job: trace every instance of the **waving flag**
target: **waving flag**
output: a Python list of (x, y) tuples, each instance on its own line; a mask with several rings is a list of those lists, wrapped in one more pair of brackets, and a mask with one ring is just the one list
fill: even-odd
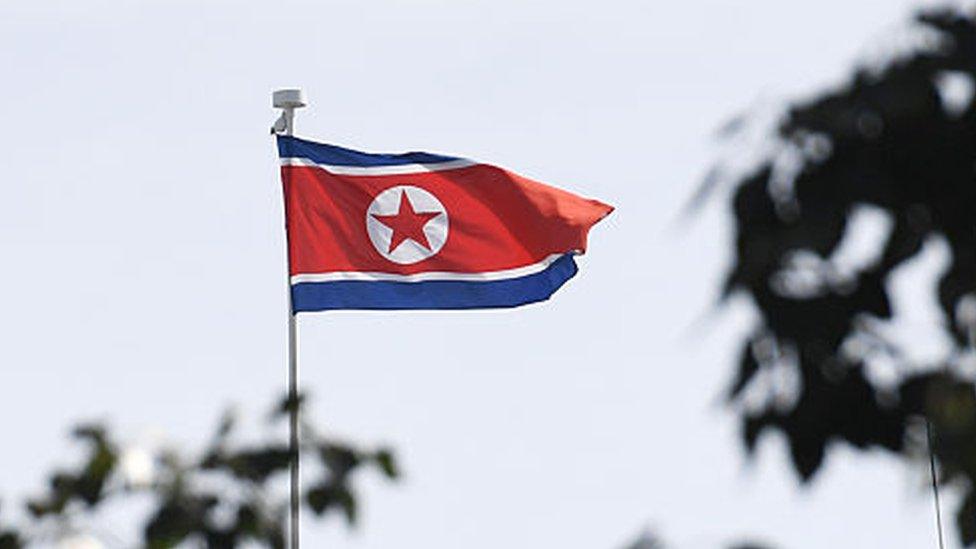
[(545, 300), (577, 272), (573, 255), (585, 253), (588, 229), (614, 209), (608, 205), (550, 187), (493, 166), (464, 159), (425, 153), (370, 154), (282, 135), (277, 136), (285, 198), (293, 312), (339, 309), (453, 309), (509, 307)]

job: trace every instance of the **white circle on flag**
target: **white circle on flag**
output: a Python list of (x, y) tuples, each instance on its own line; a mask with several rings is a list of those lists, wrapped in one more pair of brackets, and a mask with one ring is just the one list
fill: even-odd
[(399, 185), (387, 189), (378, 194), (369, 205), (366, 215), (366, 227), (371, 242), (377, 251), (387, 260), (400, 264), (413, 264), (433, 256), (438, 253), (447, 241), (449, 225), (447, 210), (439, 200), (427, 190), (412, 185)]

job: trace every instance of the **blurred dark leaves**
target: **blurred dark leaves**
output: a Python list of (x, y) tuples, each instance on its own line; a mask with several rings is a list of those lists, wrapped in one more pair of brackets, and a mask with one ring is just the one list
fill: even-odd
[(90, 507), (96, 506), (103, 498), (106, 482), (117, 465), (118, 450), (111, 445), (103, 428), (96, 425), (81, 425), (74, 429), (73, 437), (86, 441), (89, 447), (89, 456), (79, 472), (57, 471), (52, 474), (49, 480), (49, 493), (44, 497), (27, 502), (28, 511), (35, 517), (62, 513), (68, 504), (74, 501), (79, 501)]
[[(644, 530), (637, 538), (625, 545), (623, 549), (669, 549), (673, 547), (671, 544), (665, 542), (655, 533), (649, 530)], [(770, 549), (770, 546), (749, 541), (740, 541), (728, 546), (728, 549)]]
[[(976, 301), (976, 108), (971, 95), (976, 76), (976, 24), (972, 16), (947, 10), (927, 12), (917, 17), (918, 24), (939, 35), (939, 47), (922, 48), (879, 67), (859, 69), (846, 86), (789, 108), (777, 130), (778, 151), (751, 173), (736, 179), (733, 206), (736, 230), (734, 263), (726, 283), (726, 295), (745, 292), (760, 312), (760, 323), (744, 344), (728, 397), (740, 412), (744, 445), (751, 453), (764, 432), (775, 431), (785, 434), (797, 474), (806, 482), (823, 466), (830, 446), (841, 441), (859, 449), (880, 448), (908, 456), (919, 453), (917, 427), (923, 417), (932, 422), (943, 481), (967, 487), (956, 519), (965, 544), (976, 544), (976, 387), (962, 363), (972, 360)], [(950, 344), (945, 364), (914, 365), (897, 341), (888, 341), (876, 327), (892, 315), (891, 275), (898, 267), (921, 255), (927, 242), (943, 241), (952, 255), (938, 283), (936, 296)], [(891, 231), (876, 251), (877, 259), (851, 273), (836, 266), (833, 258), (859, 208), (880, 211), (891, 220)], [(969, 83), (970, 97), (953, 103), (942, 86), (948, 77)], [(873, 360), (893, 364), (897, 379), (883, 385), (870, 374)], [(737, 133), (744, 122), (739, 120), (723, 132)]]
[[(230, 548), (242, 545), (281, 548), (285, 546), (286, 503), (273, 488), (274, 480), (286, 480), (292, 454), (287, 444), (275, 442), (252, 445), (233, 444), (237, 421), (235, 414), (228, 412), (222, 418), (209, 446), (199, 458), (186, 459), (172, 451), (160, 451), (154, 457), (155, 467), (150, 479), (135, 483), (128, 480), (122, 464), (124, 452), (104, 426), (91, 424), (77, 427), (72, 434), (88, 447), (87, 456), (76, 470), (59, 470), (51, 475), (46, 493), (27, 502), (26, 507), (34, 523), (18, 531), (0, 528), (0, 549), (17, 549), (35, 542), (30, 528), (51, 518), (56, 523), (70, 524), (81, 515), (94, 513), (103, 506), (142, 493), (152, 494), (155, 503), (144, 522), (143, 545), (155, 549), (169, 548), (192, 542), (210, 547)], [(311, 425), (303, 424), (300, 450), (305, 470), (319, 470), (318, 477), (306, 483), (303, 499), (316, 517), (337, 511), (351, 525), (357, 518), (358, 498), (353, 486), (353, 476), (362, 469), (372, 469), (391, 480), (399, 477), (395, 457), (388, 447), (367, 451), (318, 435)], [(273, 422), (286, 420), (290, 411), (302, 409), (305, 398), (283, 399), (270, 416)]]
[(25, 543), (18, 532), (14, 530), (6, 528), (3, 522), (0, 522), (0, 549), (17, 549), (24, 547)]

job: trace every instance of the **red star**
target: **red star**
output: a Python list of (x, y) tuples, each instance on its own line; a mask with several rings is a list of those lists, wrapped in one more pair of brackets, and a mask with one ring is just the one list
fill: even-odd
[(375, 219), (393, 230), (387, 254), (392, 253), (398, 246), (408, 239), (412, 240), (427, 249), (432, 249), (423, 230), (427, 223), (442, 213), (440, 212), (416, 212), (405, 191), (401, 191), (398, 211), (396, 215), (381, 215), (371, 214)]

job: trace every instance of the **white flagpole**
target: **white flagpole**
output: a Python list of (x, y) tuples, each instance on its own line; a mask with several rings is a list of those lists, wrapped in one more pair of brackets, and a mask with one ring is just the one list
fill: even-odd
[[(292, 304), (289, 260), (286, 272), (288, 303), (288, 398), (291, 405), (289, 413), (290, 488), (289, 515), (290, 549), (300, 549), (300, 505), (301, 501), (300, 482), (300, 464), (298, 386), (297, 321)], [(284, 89), (273, 92), (273, 107), (282, 109), (282, 115), (272, 128), (272, 132), (291, 136), (294, 132), (294, 110), (307, 105), (304, 94), (301, 89)]]

